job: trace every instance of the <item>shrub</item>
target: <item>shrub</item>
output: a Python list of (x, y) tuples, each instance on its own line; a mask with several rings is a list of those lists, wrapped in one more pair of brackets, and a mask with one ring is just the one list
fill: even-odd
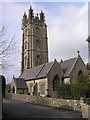
[(88, 77), (86, 75), (82, 74), (78, 76), (76, 83), (70, 84), (72, 85), (66, 84), (62, 84), (58, 87), (57, 92), (59, 98), (74, 99), (80, 99), (80, 97), (85, 97), (90, 96), (90, 83), (88, 83)]
[(68, 84), (60, 84), (62, 85), (58, 86), (57, 93), (59, 98), (71, 98), (71, 96), (70, 85)]

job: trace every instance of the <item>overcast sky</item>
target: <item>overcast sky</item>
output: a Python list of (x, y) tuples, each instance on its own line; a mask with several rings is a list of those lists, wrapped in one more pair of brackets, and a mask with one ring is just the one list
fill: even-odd
[[(35, 15), (38, 11), (39, 14), (42, 8), (45, 14), (45, 18), (47, 26), (48, 38), (48, 43), (49, 57), (49, 61), (54, 61), (52, 60), (57, 59), (57, 61), (64, 60), (75, 57), (77, 56), (77, 52), (79, 49), (80, 53), (80, 54), (85, 63), (89, 62), (88, 61), (88, 46), (86, 40), (86, 39), (88, 35), (88, 3), (86, 2), (36, 2), (38, 3), (33, 2), (32, 5)], [(2, 24), (0, 19), (0, 23), (3, 25), (8, 25), (8, 31), (10, 34), (11, 35), (16, 35), (16, 40), (19, 46), (18, 50), (22, 51), (21, 50), (22, 34), (21, 27), (22, 21), (22, 17), (25, 11), (28, 15), (28, 10), (30, 7), (30, 2), (3, 2), (2, 5), (2, 16), (1, 14), (2, 20)], [(13, 58), (12, 61), (14, 63), (14, 67), (10, 69), (10, 68), (5, 70), (4, 73), (4, 74), (9, 83), (12, 79), (13, 73), (17, 78), (20, 74), (21, 62), (21, 52), (20, 54)]]

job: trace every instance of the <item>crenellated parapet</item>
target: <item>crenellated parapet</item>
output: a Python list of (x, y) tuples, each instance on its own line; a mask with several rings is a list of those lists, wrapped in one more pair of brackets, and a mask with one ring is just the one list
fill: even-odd
[(40, 24), (38, 25), (45, 23), (45, 18), (44, 14), (42, 10), (41, 11), (38, 15), (38, 12), (35, 16), (35, 12), (34, 14), (32, 7), (30, 5), (30, 9), (28, 11), (28, 15), (27, 17), (26, 13), (24, 13), (22, 21), (22, 30), (24, 26), (25, 27), (27, 24), (31, 23)]

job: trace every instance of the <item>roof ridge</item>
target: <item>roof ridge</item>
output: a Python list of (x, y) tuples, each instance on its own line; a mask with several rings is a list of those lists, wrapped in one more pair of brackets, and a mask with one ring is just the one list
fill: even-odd
[(71, 58), (66, 60), (61, 61), (63, 62), (60, 61), (59, 63), (62, 62), (60, 63), (64, 62), (74, 59), (78, 58), (76, 57)]

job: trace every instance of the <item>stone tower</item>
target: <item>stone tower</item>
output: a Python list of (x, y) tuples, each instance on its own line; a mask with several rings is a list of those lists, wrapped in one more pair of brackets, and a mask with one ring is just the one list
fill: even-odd
[(21, 73), (25, 70), (48, 62), (48, 50), (47, 35), (47, 25), (45, 23), (45, 17), (43, 11), (41, 10), (40, 14), (38, 17), (38, 13), (34, 16), (33, 10), (31, 6), (30, 7), (29, 11), (28, 16), (24, 13), (22, 21), (22, 28), (23, 32), (22, 37), (22, 54), (21, 69)]
[(88, 45), (88, 63), (90, 63), (90, 34), (87, 39)]

